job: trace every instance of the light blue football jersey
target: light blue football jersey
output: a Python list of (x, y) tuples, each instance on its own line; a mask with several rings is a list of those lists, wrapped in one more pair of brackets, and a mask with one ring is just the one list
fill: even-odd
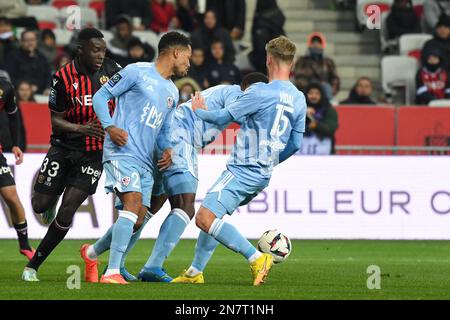
[(227, 168), (241, 181), (251, 184), (262, 184), (267, 183), (271, 176), (274, 166), (278, 164), (279, 153), (284, 150), (290, 138), (292, 129), (303, 134), (305, 130), (306, 103), (304, 95), (290, 81), (274, 80), (267, 84), (263, 83), (258, 83), (251, 86), (227, 108), (234, 120), (244, 118), (228, 163)]
[[(187, 170), (197, 177), (197, 156), (198, 150), (204, 147), (215, 140), (215, 139), (229, 124), (220, 126), (200, 120), (192, 110), (192, 101), (190, 100), (179, 106), (173, 114), (170, 133), (166, 134), (162, 132), (159, 138), (169, 140), (164, 143), (174, 146), (175, 157), (172, 165), (169, 171), (180, 170)], [(243, 94), (239, 85), (217, 85), (201, 92), (209, 111), (222, 109), (236, 100), (239, 96)]]
[(117, 103), (113, 118), (114, 125), (128, 132), (128, 140), (126, 145), (122, 147), (115, 145), (107, 133), (104, 144), (103, 161), (126, 159), (134, 162), (150, 170), (154, 170), (154, 155), (156, 144), (156, 139), (168, 113), (175, 109), (179, 98), (178, 90), (172, 81), (162, 77), (157, 70), (154, 63), (136, 63), (129, 65), (114, 75), (105, 86), (110, 93), (117, 98)]

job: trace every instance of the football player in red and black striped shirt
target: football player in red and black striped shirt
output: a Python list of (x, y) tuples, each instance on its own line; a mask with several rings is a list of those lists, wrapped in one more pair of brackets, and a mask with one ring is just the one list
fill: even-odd
[[(27, 223), (24, 209), (18, 196), (13, 175), (11, 170), (7, 163), (5, 158), (2, 153), (2, 146), (0, 140), (0, 195), (9, 207), (13, 224), (18, 236), (20, 253), (24, 255), (29, 259), (33, 258), (34, 251), (31, 247), (28, 240)], [(16, 161), (16, 165), (20, 165), (23, 161), (23, 155), (22, 150), (18, 147), (20, 135), (20, 119), (13, 86), (9, 80), (4, 78), (0, 78), (0, 113), (3, 109), (8, 113), (9, 127), (13, 144), (12, 151), (15, 156)]]
[[(32, 197), (32, 205), (35, 212), (42, 214), (44, 222), (51, 223), (47, 233), (37, 249), (36, 253), (25, 269), (22, 278), (27, 281), (37, 281), (36, 273), (39, 267), (56, 246), (62, 241), (70, 228), (75, 212), (88, 196), (95, 193), (102, 171), (102, 155), (104, 132), (93, 110), (92, 103), (92, 98), (96, 91), (114, 75), (120, 68), (117, 63), (109, 59), (105, 58), (106, 44), (100, 31), (94, 28), (87, 28), (80, 31), (78, 39), (78, 54), (76, 58), (56, 72), (52, 79), (52, 85), (49, 99), (52, 127), (51, 146), (43, 162), (34, 187), (34, 193)], [(55, 219), (55, 208), (61, 193), (64, 193), (62, 202)], [(114, 112), (114, 103), (110, 100), (110, 113)]]

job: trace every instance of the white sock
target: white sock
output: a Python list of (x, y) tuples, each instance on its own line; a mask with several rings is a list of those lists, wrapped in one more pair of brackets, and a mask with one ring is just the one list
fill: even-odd
[(201, 273), (201, 271), (199, 271), (199, 270), (192, 266), (190, 266), (188, 270), (186, 272), (187, 275), (191, 277), (193, 277)]
[(120, 274), (120, 270), (118, 269), (107, 269), (106, 273), (105, 271), (105, 276), (108, 276), (116, 274)]
[(260, 257), (262, 256), (262, 253), (260, 251), (256, 251), (255, 253), (248, 258), (249, 263), (253, 263), (255, 261)]
[(98, 256), (97, 255), (94, 249), (94, 246), (92, 245), (91, 244), (88, 248), (86, 254), (87, 252), (87, 257), (92, 260), (96, 260)]

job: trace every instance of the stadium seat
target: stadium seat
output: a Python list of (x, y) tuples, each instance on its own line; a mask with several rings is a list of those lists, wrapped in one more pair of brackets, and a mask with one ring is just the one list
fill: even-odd
[(40, 30), (49, 29), (53, 30), (57, 28), (57, 24), (55, 22), (51, 21), (47, 21), (41, 20), (42, 21), (38, 21), (38, 26)]
[[(96, 11), (90, 8), (80, 7), (81, 23), (81, 27), (91, 26), (94, 27), (98, 27), (98, 19)], [(59, 14), (60, 18), (63, 23), (62, 27), (66, 29), (65, 23), (72, 13), (71, 12), (67, 12), (65, 8), (62, 8), (59, 12)]]
[(399, 51), (401, 55), (410, 55), (410, 53), (414, 51), (421, 50), (426, 42), (432, 38), (432, 35), (428, 34), (404, 34), (406, 35), (402, 35), (399, 39)]
[(450, 108), (450, 99), (436, 99), (438, 100), (433, 100), (429, 102), (428, 106), (433, 107), (446, 107)]
[(37, 103), (46, 104), (48, 103), (48, 99), (49, 99), (48, 95), (36, 94), (35, 93), (34, 98), (36, 102)]
[(357, 1), (356, 10), (356, 14), (358, 22), (360, 26), (365, 26), (367, 17), (366, 10), (370, 5), (378, 5), (380, 8), (381, 13), (385, 12), (390, 10), (390, 8), (394, 1), (392, 0), (359, 0)]
[(418, 5), (414, 5), (414, 7), (413, 7), (416, 14), (419, 18), (419, 19), (423, 16), (424, 10), (424, 5), (422, 4)]
[(62, 9), (62, 8), (74, 5), (79, 5), (77, 1), (73, 0), (55, 0), (50, 4), (54, 7), (58, 9)]
[(35, 17), (37, 21), (51, 21), (57, 24), (58, 24), (59, 18), (59, 10), (54, 7), (46, 5), (28, 5), (27, 8), (27, 16), (31, 16)]
[(99, 0), (95, 0), (91, 2), (90, 2), (88, 6), (92, 9), (95, 10), (99, 19), (103, 17), (105, 10), (105, 1)]
[(157, 48), (158, 44), (159, 38), (157, 34), (151, 31), (135, 31), (134, 30), (133, 35), (139, 38), (142, 42), (150, 44), (153, 48)]
[(72, 31), (65, 29), (56, 29), (52, 31), (54, 32), (56, 39), (56, 43), (58, 46), (62, 46), (67, 45), (70, 41), (72, 35)]
[(405, 103), (410, 104), (414, 100), (415, 94), (415, 78), (418, 66), (418, 61), (414, 58), (406, 56), (386, 56), (381, 60), (382, 86), (383, 90), (386, 94), (391, 95), (395, 92), (396, 89), (401, 87), (405, 88)]

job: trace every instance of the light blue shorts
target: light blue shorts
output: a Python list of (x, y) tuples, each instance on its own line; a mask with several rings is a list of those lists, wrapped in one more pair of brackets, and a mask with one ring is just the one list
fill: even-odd
[(247, 184), (240, 181), (229, 171), (225, 170), (209, 191), (202, 203), (202, 206), (210, 210), (220, 219), (226, 214), (230, 215), (240, 206), (246, 205), (264, 189), (267, 185), (266, 183), (256, 186)]
[(155, 182), (153, 190), (152, 195), (156, 196), (160, 195), (165, 194), (169, 197), (181, 194), (190, 193), (196, 193), (198, 185), (198, 179), (192, 175), (192, 173), (188, 171), (164, 171), (166, 172), (154, 174)]
[[(144, 168), (131, 162), (124, 160), (112, 160), (104, 163), (104, 170), (106, 174), (105, 190), (107, 193), (116, 192), (122, 193), (131, 192), (138, 192), (142, 194), (142, 204), (148, 208), (150, 207), (150, 198), (152, 191), (154, 180), (151, 172)], [(116, 200), (115, 208), (121, 208), (122, 206), (120, 200)]]

